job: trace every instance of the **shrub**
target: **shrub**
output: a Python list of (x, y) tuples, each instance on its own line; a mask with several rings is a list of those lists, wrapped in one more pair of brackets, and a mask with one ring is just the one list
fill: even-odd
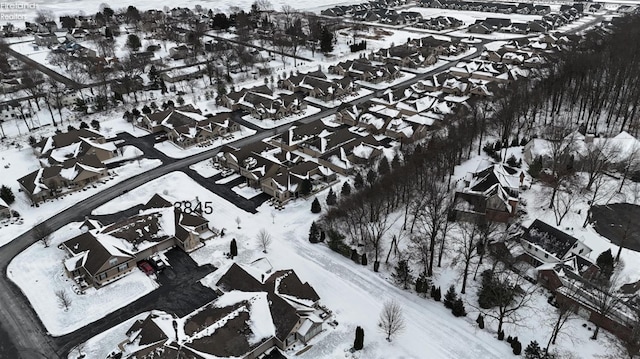
[(482, 315), (483, 314), (479, 314), (476, 321), (477, 324), (480, 329), (484, 329), (484, 319)]
[(451, 309), (453, 308), (454, 303), (458, 298), (457, 294), (453, 285), (451, 285), (446, 293), (444, 297), (443, 303), (446, 308)]
[(464, 304), (461, 298), (458, 298), (454, 301), (452, 309), (452, 314), (456, 317), (466, 316), (466, 314), (467, 314), (465, 309)]

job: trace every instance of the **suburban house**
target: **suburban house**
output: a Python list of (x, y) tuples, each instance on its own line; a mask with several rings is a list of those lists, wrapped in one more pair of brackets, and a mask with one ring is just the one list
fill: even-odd
[(312, 97), (326, 102), (342, 98), (352, 94), (358, 90), (359, 86), (353, 82), (351, 78), (346, 76), (339, 79), (327, 79), (326, 75), (320, 71), (310, 72), (311, 73), (293, 75), (285, 79), (278, 81), (278, 87), (293, 92), (298, 92), (302, 93), (306, 96)]
[(336, 176), (334, 171), (315, 162), (308, 161), (294, 152), (263, 142), (259, 142), (237, 149), (230, 146), (224, 146), (216, 158), (222, 165), (237, 172), (246, 179), (248, 185), (259, 188), (281, 203), (299, 197), (300, 185), (304, 180), (309, 180), (312, 185), (322, 186), (335, 180)]
[(520, 240), (524, 253), (518, 258), (537, 266), (546, 263), (559, 263), (574, 256), (580, 256), (584, 257), (588, 256), (591, 250), (586, 244), (574, 237), (540, 220), (536, 219), (525, 231)]
[(62, 243), (59, 248), (66, 250), (68, 256), (64, 263), (67, 274), (83, 287), (92, 286), (97, 288), (105, 285), (125, 275), (135, 268), (138, 261), (146, 259), (159, 252), (172, 247), (178, 247), (187, 252), (193, 251), (203, 245), (203, 241), (213, 238), (216, 234), (209, 226), (209, 222), (196, 212), (186, 213), (177, 208), (168, 199), (156, 194), (141, 208), (138, 214), (123, 219), (111, 224), (103, 225), (97, 221), (84, 222), (81, 227), (85, 227), (85, 232)]
[(46, 32), (48, 33), (38, 33), (34, 34), (34, 43), (39, 46), (44, 46), (46, 47), (55, 46), (59, 45), (59, 41), (56, 34)]
[(420, 67), (425, 67), (434, 64), (437, 60), (436, 54), (434, 49), (427, 47), (420, 47), (412, 46), (412, 42), (406, 44), (378, 50), (369, 56), (369, 60), (381, 62), (401, 67), (405, 67), (414, 69)]
[(232, 120), (232, 113), (228, 112), (223, 112), (212, 115), (210, 114), (202, 115), (201, 111), (190, 106), (186, 106), (178, 109), (172, 108), (146, 115), (135, 121), (138, 126), (150, 132), (155, 133), (163, 132), (167, 134), (168, 139), (181, 148), (188, 148), (217, 138), (226, 136), (241, 129), (240, 125), (236, 122)]
[(222, 105), (232, 110), (241, 110), (245, 111), (255, 118), (262, 120), (270, 119), (275, 120), (279, 119), (299, 113), (306, 109), (306, 102), (296, 94), (289, 95), (287, 94), (275, 95), (271, 89), (264, 85), (248, 89), (243, 89), (222, 95), (219, 100)]
[(219, 278), (215, 285), (220, 296), (205, 306), (181, 318), (162, 312), (153, 312), (146, 317), (135, 322), (126, 332), (127, 338), (118, 345), (119, 358), (149, 359), (169, 356), (185, 355), (191, 358), (203, 358), (207, 357), (252, 359), (262, 358), (265, 353), (286, 349), (296, 342), (306, 344), (322, 331), (323, 323), (331, 313), (319, 304), (319, 297), (311, 285), (301, 281), (293, 270), (264, 271), (252, 266), (243, 266), (233, 263)]
[(390, 82), (402, 76), (402, 74), (398, 68), (398, 67), (392, 64), (378, 65), (372, 64), (369, 60), (363, 59), (358, 59), (354, 60), (349, 60), (341, 62), (335, 65), (329, 66), (329, 73), (344, 76), (349, 76), (357, 80), (368, 82), (376, 84), (382, 82)]
[(524, 177), (523, 172), (504, 165), (482, 161), (475, 173), (469, 173), (463, 180), (458, 183), (458, 189), (455, 194), (454, 209), (452, 215), (459, 220), (471, 221), (482, 220), (508, 223), (516, 214), (519, 198), (519, 187)]
[(108, 172), (104, 162), (114, 157), (117, 153), (115, 145), (106, 141), (104, 137), (98, 133), (88, 129), (81, 129), (58, 134), (42, 139), (33, 146), (34, 153), (38, 156), (43, 167), (17, 180), (22, 188), (34, 205), (48, 198), (54, 198), (64, 193), (79, 190), (88, 184), (95, 182), (106, 176)]

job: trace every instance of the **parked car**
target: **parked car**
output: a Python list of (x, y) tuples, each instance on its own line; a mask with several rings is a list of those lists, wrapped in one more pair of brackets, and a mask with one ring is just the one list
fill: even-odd
[(163, 270), (166, 266), (165, 264), (160, 257), (156, 256), (152, 256), (150, 262), (156, 271), (159, 272)]
[(226, 177), (231, 175), (235, 172), (231, 169), (226, 169), (221, 172), (221, 175), (224, 177)]
[(138, 268), (144, 272), (145, 274), (150, 275), (154, 274), (155, 272), (153, 268), (149, 263), (145, 261), (142, 261), (137, 263)]

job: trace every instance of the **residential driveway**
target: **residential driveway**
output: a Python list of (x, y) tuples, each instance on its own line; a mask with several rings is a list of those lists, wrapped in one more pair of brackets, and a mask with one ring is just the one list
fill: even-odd
[[(74, 344), (81, 343), (98, 334), (134, 316), (146, 311), (155, 310), (161, 310), (181, 317), (214, 300), (217, 296), (213, 290), (200, 284), (199, 280), (217, 269), (210, 265), (198, 266), (186, 253), (179, 249), (173, 249), (165, 253), (171, 266), (157, 275), (160, 287), (123, 308), (112, 313), (101, 319), (65, 336), (54, 338), (55, 343), (60, 347), (59, 354), (66, 354), (73, 348)], [(103, 290), (109, 290), (106, 286)]]
[(613, 243), (621, 246), (625, 248), (640, 252), (640, 223), (638, 220), (640, 217), (640, 206), (627, 203), (619, 203), (600, 206), (594, 206), (591, 211), (591, 218), (590, 222), (593, 223), (595, 230), (601, 235), (607, 238)]

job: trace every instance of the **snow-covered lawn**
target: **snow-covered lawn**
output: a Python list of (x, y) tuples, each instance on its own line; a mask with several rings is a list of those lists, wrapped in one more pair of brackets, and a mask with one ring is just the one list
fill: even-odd
[(221, 172), (220, 170), (214, 167), (212, 162), (209, 158), (209, 160), (205, 160), (189, 166), (189, 168), (195, 171), (203, 177), (208, 178), (212, 177)]
[[(156, 282), (136, 268), (131, 273), (100, 289), (87, 289), (84, 294), (76, 294), (73, 288), (76, 284), (66, 275), (63, 263), (66, 254), (64, 250), (57, 248), (59, 244), (81, 233), (79, 229), (80, 223), (71, 223), (54, 233), (51, 237), (51, 243), (49, 247), (45, 247), (41, 242), (37, 242), (14, 258), (8, 266), (7, 275), (13, 282), (17, 284), (28, 299), (49, 333), (54, 336), (59, 336), (69, 333), (95, 321), (149, 293), (159, 286)], [(61, 304), (55, 292), (64, 291), (71, 302), (67, 311)]]
[(457, 19), (463, 21), (465, 25), (469, 25), (473, 24), (478, 20), (483, 20), (487, 18), (504, 18), (512, 20), (514, 22), (526, 22), (543, 18), (539, 15), (504, 14), (500, 13), (457, 10), (433, 8), (413, 7), (405, 11), (415, 11), (420, 13), (425, 18), (431, 18), (441, 16), (452, 17)]
[(317, 113), (321, 111), (319, 108), (309, 105), (307, 105), (306, 109), (302, 110), (300, 113), (292, 115), (279, 119), (275, 120), (271, 119), (265, 119), (261, 120), (250, 115), (246, 115), (242, 117), (242, 119), (259, 127), (265, 129), (270, 129), (286, 124), (293, 122), (302, 118), (310, 116)]
[(197, 145), (184, 149), (174, 144), (170, 141), (165, 141), (155, 144), (154, 147), (155, 148), (166, 155), (172, 158), (183, 158), (187, 157), (219, 147), (227, 143), (243, 138), (251, 136), (257, 131), (241, 126), (240, 131), (233, 132), (225, 138), (223, 137), (218, 137), (215, 139), (210, 141), (205, 145)]
[(242, 184), (232, 188), (233, 191), (243, 197), (243, 198), (250, 199), (262, 193), (262, 191), (258, 189), (248, 186), (246, 184)]

